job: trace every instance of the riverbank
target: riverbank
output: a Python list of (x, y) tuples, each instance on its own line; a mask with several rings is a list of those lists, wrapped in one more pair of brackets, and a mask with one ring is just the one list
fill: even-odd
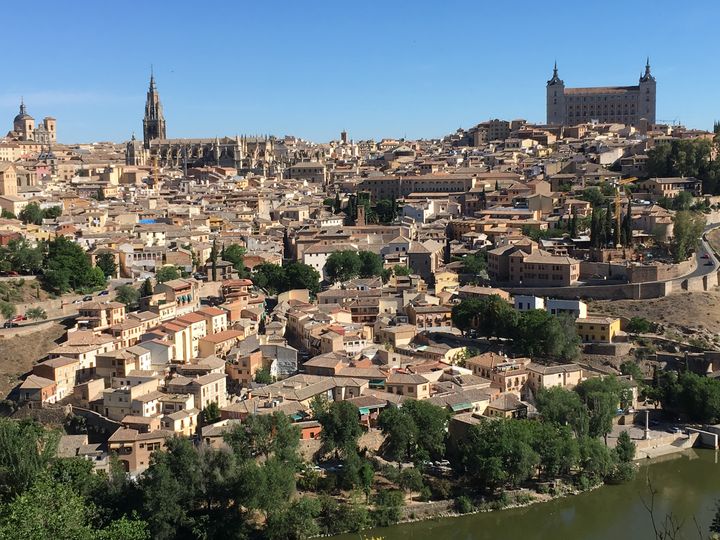
[[(649, 514), (642, 503), (649, 497), (648, 479), (656, 493), (655, 515), (660, 521), (669, 513), (685, 524), (687, 535), (697, 535), (693, 521), (697, 521), (703, 531), (707, 531), (720, 496), (718, 452), (698, 448), (642, 461), (637, 476), (627, 484), (615, 485), (606, 484), (574, 495), (557, 496), (551, 499), (533, 501), (525, 505), (494, 511), (477, 512), (460, 515), (456, 513), (431, 518), (410, 520), (395, 526), (364, 531), (361, 537), (380, 537), (386, 540), (436, 540), (440, 538), (474, 540), (521, 537), (525, 540), (542, 540), (560, 538), (582, 538), (586, 540), (605, 540), (609, 538), (626, 538), (631, 534), (638, 540), (651, 540), (655, 538)], [(336, 540), (357, 540), (358, 533), (335, 536)]]

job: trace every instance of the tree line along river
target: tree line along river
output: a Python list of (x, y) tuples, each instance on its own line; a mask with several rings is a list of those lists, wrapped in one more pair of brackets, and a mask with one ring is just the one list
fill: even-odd
[(526, 540), (565, 539), (602, 540), (631, 538), (635, 540), (656, 539), (650, 516), (642, 502), (650, 503), (649, 479), (656, 493), (654, 502), (656, 521), (660, 525), (669, 511), (684, 525), (678, 538), (699, 539), (696, 521), (702, 532), (702, 538), (709, 538), (709, 530), (720, 495), (720, 458), (716, 450), (692, 450), (682, 454), (676, 454), (648, 463), (642, 463), (634, 480), (623, 485), (607, 485), (586, 493), (535, 504), (525, 507), (403, 524), (366, 531), (361, 534), (348, 534), (334, 537), (339, 540), (346, 540), (370, 537), (381, 537), (387, 540), (440, 540), (445, 539), (476, 540), (505, 538)]

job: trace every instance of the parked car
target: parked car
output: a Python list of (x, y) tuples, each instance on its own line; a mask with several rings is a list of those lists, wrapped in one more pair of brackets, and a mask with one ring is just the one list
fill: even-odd
[(105, 296), (109, 295), (109, 291), (108, 290), (104, 290), (100, 292), (99, 291), (98, 296)]
[(88, 301), (92, 301), (93, 298), (92, 295), (87, 295), (83, 297), (82, 301), (86, 302)]
[(701, 258), (706, 259), (710, 258), (709, 257), (707, 253), (703, 253), (701, 256)]
[(72, 304), (79, 304), (83, 303), (83, 300), (81, 299), (77, 299), (73, 301)]
[(668, 434), (669, 433), (676, 434), (682, 434), (683, 432), (684, 431), (680, 428), (676, 426), (674, 426), (667, 429)]
[(27, 320), (27, 316), (25, 315), (16, 315), (15, 317), (10, 320), (13, 322), (18, 322), (25, 321)]
[(16, 323), (12, 321), (6, 321), (3, 325), (4, 328), (10, 328), (17, 327), (20, 326)]

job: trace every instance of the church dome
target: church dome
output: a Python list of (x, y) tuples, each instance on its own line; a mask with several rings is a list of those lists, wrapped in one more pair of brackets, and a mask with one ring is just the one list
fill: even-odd
[(21, 102), (19, 114), (15, 116), (14, 121), (13, 120), (14, 125), (21, 125), (24, 120), (34, 120), (34, 118), (30, 116), (27, 112), (24, 102)]

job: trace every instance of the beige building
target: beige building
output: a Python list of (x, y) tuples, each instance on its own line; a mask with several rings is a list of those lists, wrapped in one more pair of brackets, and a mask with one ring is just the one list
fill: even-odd
[(149, 467), (152, 453), (156, 451), (164, 449), (166, 439), (174, 435), (172, 431), (160, 430), (148, 433), (141, 433), (135, 429), (120, 428), (108, 438), (108, 451), (116, 456), (127, 472), (133, 476), (143, 472)]
[(528, 377), (527, 382), (528, 386), (535, 392), (546, 388), (559, 387), (572, 389), (582, 381), (583, 375), (582, 368), (575, 363), (566, 364), (552, 365), (548, 366), (531, 362), (527, 366)]
[(386, 391), (393, 394), (406, 396), (418, 399), (428, 399), (430, 396), (430, 382), (423, 376), (414, 374), (393, 372), (389, 375), (385, 382), (385, 387)]

